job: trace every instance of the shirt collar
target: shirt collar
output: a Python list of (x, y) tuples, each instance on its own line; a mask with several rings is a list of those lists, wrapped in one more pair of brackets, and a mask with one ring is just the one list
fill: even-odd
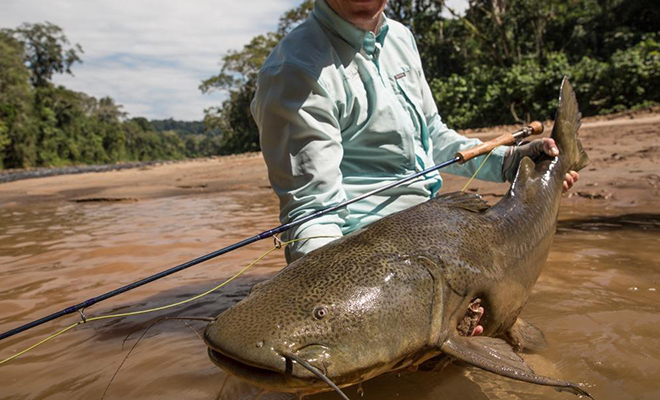
[(313, 16), (318, 20), (320, 24), (340, 37), (358, 51), (362, 49), (369, 55), (373, 55), (375, 51), (377, 42), (382, 48), (389, 28), (386, 16), (383, 14), (377, 28), (377, 34), (375, 35), (371, 32), (360, 29), (342, 18), (327, 4), (325, 0), (316, 0), (314, 5)]

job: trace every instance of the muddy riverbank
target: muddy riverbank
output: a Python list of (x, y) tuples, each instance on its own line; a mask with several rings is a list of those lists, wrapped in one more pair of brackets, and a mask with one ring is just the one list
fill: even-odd
[(84, 165), (50, 168), (12, 169), (0, 171), (0, 183), (6, 183), (21, 180), (43, 178), (62, 175), (70, 175), (88, 173), (108, 172), (127, 169), (142, 168), (163, 164), (163, 162), (153, 161), (149, 162), (130, 162), (113, 164), (99, 165)]
[[(0, 184), (0, 328), (1, 332), (277, 225), (277, 201), (270, 188), (260, 154), (173, 163), (137, 169), (32, 179)], [(654, 399), (660, 397), (660, 339), (656, 336), (660, 317), (660, 201), (660, 116), (653, 114), (610, 121), (587, 121), (580, 134), (593, 163), (581, 173), (581, 180), (563, 200), (559, 228), (545, 269), (522, 316), (545, 331), (550, 349), (525, 357), (537, 372), (583, 383), (597, 399)], [(0, 368), (0, 399), (99, 399), (131, 346), (153, 318), (165, 315), (213, 316), (245, 296), (252, 284), (268, 278), (284, 265), (282, 253), (274, 253), (245, 275), (218, 292), (180, 308), (156, 314), (86, 324)], [(160, 322), (145, 336), (115, 378), (105, 398), (155, 398), (216, 399), (227, 376), (209, 361), (204, 345), (189, 327), (178, 321)], [(453, 365), (440, 374), (425, 372), (381, 376), (364, 384), (364, 399), (395, 399), (428, 400), (442, 398), (487, 399), (572, 399), (570, 395), (493, 376), (464, 365)], [(158, 307), (193, 296), (224, 280), (271, 247), (270, 241), (253, 245), (85, 310), (88, 316)], [(0, 358), (5, 358), (81, 318), (74, 315), (0, 342)], [(228, 378), (221, 399), (254, 399), (257, 390)], [(476, 182), (470, 187), (495, 203), (507, 189), (507, 185)], [(466, 180), (445, 175), (445, 191), (459, 190)], [(512, 128), (504, 127), (492, 132), (467, 132), (484, 137)], [(320, 394), (309, 400), (338, 399), (334, 394)], [(346, 391), (351, 398), (360, 398), (354, 387)], [(204, 324), (191, 321), (191, 327), (199, 331)], [(281, 398), (269, 393), (260, 400)]]
[[(276, 201), (270, 190), (264, 163), (258, 152), (240, 155), (205, 159), (142, 165), (136, 168), (72, 175), (65, 174), (39, 179), (28, 179), (0, 184), (0, 207), (10, 207), (61, 201), (69, 202), (98, 201), (137, 201), (168, 197), (231, 192), (237, 190), (263, 191), (264, 195)], [(656, 113), (630, 114), (614, 119), (586, 118), (580, 133), (591, 160), (590, 166), (581, 172), (581, 182), (565, 198), (564, 205), (580, 207), (611, 208), (653, 210), (657, 211), (660, 207), (657, 197), (660, 192), (660, 110)], [(474, 181), (470, 190), (480, 193), (490, 200), (495, 200), (507, 190), (507, 185)], [(488, 139), (500, 134), (516, 130), (518, 126), (503, 126), (490, 129), (463, 132), (469, 136)], [(465, 179), (445, 174), (444, 191), (460, 190), (465, 183)], [(551, 122), (546, 122), (546, 136), (551, 127)]]

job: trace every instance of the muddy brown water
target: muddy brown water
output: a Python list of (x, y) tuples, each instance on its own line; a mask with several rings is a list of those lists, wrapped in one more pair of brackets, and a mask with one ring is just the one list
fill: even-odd
[[(276, 206), (270, 194), (245, 192), (209, 196), (175, 197), (129, 203), (61, 203), (33, 208), (0, 208), (0, 328), (1, 332), (277, 225)], [(537, 372), (584, 384), (596, 399), (660, 399), (660, 300), (660, 214), (597, 215), (594, 211), (563, 209), (560, 226), (548, 262), (522, 315), (544, 331), (551, 346), (545, 352), (524, 356)], [(130, 348), (153, 319), (160, 316), (214, 316), (245, 296), (252, 285), (274, 274), (284, 263), (281, 252), (272, 255), (223, 289), (194, 303), (156, 314), (84, 324), (0, 368), (0, 399), (99, 399)], [(216, 399), (227, 376), (210, 362), (204, 345), (194, 332), (203, 329), (203, 322), (163, 321), (151, 328), (115, 377), (104, 398), (179, 399)], [(363, 384), (364, 399), (572, 399), (571, 395), (495, 376), (458, 363), (438, 373), (426, 372), (384, 375)], [(200, 293), (232, 275), (271, 246), (271, 241), (264, 241), (99, 304), (85, 312), (89, 316), (151, 308), (175, 302)], [(0, 358), (5, 358), (79, 319), (73, 315), (0, 342)], [(233, 378), (228, 378), (221, 399), (254, 399), (259, 391)], [(334, 392), (311, 396), (309, 400), (338, 399)], [(345, 390), (352, 399), (361, 398), (354, 386)], [(260, 400), (288, 398), (274, 394), (264, 394)]]

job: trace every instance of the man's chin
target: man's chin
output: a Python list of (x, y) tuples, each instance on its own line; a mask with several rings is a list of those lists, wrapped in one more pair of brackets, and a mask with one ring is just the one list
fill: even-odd
[(345, 20), (359, 28), (366, 30), (371, 30), (375, 28), (381, 16), (386, 3), (384, 0), (355, 0), (342, 2), (339, 0), (334, 0), (342, 4), (336, 4), (332, 1), (327, 1), (331, 8)]

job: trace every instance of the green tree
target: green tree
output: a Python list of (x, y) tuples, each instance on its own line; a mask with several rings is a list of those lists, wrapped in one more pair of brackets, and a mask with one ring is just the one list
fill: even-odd
[(221, 107), (212, 107), (205, 110), (205, 125), (208, 130), (216, 129), (222, 131), (222, 152), (226, 154), (259, 150), (258, 129), (251, 116), (250, 104), (255, 92), (259, 69), (270, 52), (279, 40), (280, 36), (274, 33), (256, 36), (240, 51), (231, 51), (223, 57), (223, 63), (220, 73), (202, 82), (199, 89), (204, 93), (221, 90), (228, 92), (228, 98), (223, 102)]
[(32, 101), (34, 109), (32, 118), (36, 127), (36, 135), (29, 135), (35, 144), (36, 157), (28, 161), (24, 159), (17, 166), (32, 165), (58, 165), (72, 161), (77, 153), (75, 131), (67, 128), (78, 115), (78, 98), (76, 94), (65, 89), (54, 87), (51, 80), (55, 73), (71, 73), (71, 66), (77, 62), (81, 62), (79, 55), (83, 51), (79, 45), (70, 46), (67, 38), (58, 26), (47, 22), (42, 24), (24, 24), (15, 29), (6, 29), (1, 31), (23, 45), (23, 61), (30, 73), (29, 78), (33, 88), (34, 97)]
[(23, 45), (5, 32), (0, 32), (0, 168), (14, 168), (33, 165), (36, 160), (34, 112), (33, 103), (34, 91), (29, 83), (30, 73), (24, 63)]
[(114, 99), (106, 96), (100, 99), (99, 100), (96, 108), (93, 112), (93, 116), (103, 122), (112, 123), (119, 123), (120, 119), (125, 117), (127, 114), (121, 111), (122, 106), (115, 103)]
[[(71, 66), (80, 60), (78, 54), (82, 52), (78, 45), (71, 47), (60, 27), (47, 23), (33, 25), (25, 24), (16, 29), (0, 30), (0, 168), (12, 167), (51, 166), (85, 163), (105, 163), (130, 160), (180, 159), (185, 156), (199, 156), (202, 152), (217, 151), (217, 138), (205, 142), (205, 134), (195, 140), (205, 146), (187, 146), (178, 134), (170, 130), (157, 132), (148, 120), (140, 117), (127, 121), (121, 106), (110, 97), (96, 98), (52, 84), (51, 79), (55, 73), (71, 73)], [(202, 123), (179, 123), (188, 128), (201, 129)]]
[(171, 118), (163, 120), (150, 120), (149, 122), (153, 128), (155, 130), (159, 132), (168, 131), (174, 131), (183, 136), (192, 135), (203, 135), (207, 133), (211, 135), (216, 135), (220, 133), (219, 131), (206, 131), (204, 125), (203, 121), (178, 121)]
[(205, 111), (205, 124), (208, 130), (219, 129), (222, 133), (221, 152), (225, 154), (259, 150), (259, 142), (258, 129), (251, 116), (250, 105), (255, 92), (259, 70), (268, 55), (285, 34), (302, 21), (306, 19), (313, 7), (313, 0), (305, 0), (300, 6), (286, 12), (280, 19), (277, 32), (272, 32), (254, 37), (241, 51), (229, 51), (222, 59), (222, 66), (219, 74), (204, 80), (200, 86), (200, 90), (204, 93), (216, 91), (224, 91), (228, 93), (228, 97), (220, 107), (211, 107)]
[[(583, 115), (590, 115), (649, 105), (660, 101), (660, 9), (654, 0), (627, 2), (623, 0), (470, 0), (466, 15), (458, 15), (448, 8), (444, 0), (389, 0), (387, 11), (389, 16), (406, 24), (415, 35), (424, 68), (442, 116), (451, 126), (460, 128), (552, 117), (556, 106), (556, 92), (563, 75), (569, 75), (575, 85)], [(78, 45), (71, 46), (60, 28), (51, 24), (25, 24), (16, 29), (0, 30), (0, 168), (143, 160), (173, 159), (258, 150), (258, 134), (249, 110), (261, 65), (279, 40), (307, 17), (312, 8), (312, 0), (307, 0), (282, 16), (277, 31), (257, 36), (239, 51), (232, 51), (223, 57), (222, 67), (218, 74), (202, 82), (199, 88), (205, 93), (218, 90), (229, 94), (220, 106), (206, 109), (204, 122), (150, 121), (139, 117), (127, 120), (121, 106), (109, 97), (99, 99), (52, 84), (51, 80), (55, 73), (69, 73), (83, 51)], [(453, 14), (452, 18), (443, 17), (443, 10)]]
[(32, 24), (26, 23), (15, 29), (3, 31), (23, 43), (25, 63), (32, 73), (31, 78), (32, 84), (36, 87), (41, 87), (47, 85), (55, 73), (67, 73), (72, 74), (71, 67), (75, 62), (82, 62), (79, 55), (84, 52), (78, 43), (71, 46), (61, 28), (48, 22), (40, 24)]
[(142, 130), (145, 131), (152, 131), (155, 129), (152, 125), (146, 118), (142, 117), (134, 117), (136, 118), (132, 118), (132, 121), (139, 125)]
[(656, 65), (656, 38), (660, 29), (660, 8), (651, 1), (627, 2), (620, 0), (594, 0), (574, 1), (552, 0), (471, 0), (465, 15), (446, 22), (441, 41), (450, 45), (433, 47), (431, 56), (421, 54), (426, 69), (434, 69), (441, 65), (444, 70), (428, 73), (435, 98), (443, 118), (453, 126), (459, 128), (523, 121), (532, 118), (553, 118), (556, 103), (556, 91), (563, 75), (569, 75), (577, 90), (583, 115), (590, 115), (629, 108), (660, 100), (655, 90), (660, 73)]

